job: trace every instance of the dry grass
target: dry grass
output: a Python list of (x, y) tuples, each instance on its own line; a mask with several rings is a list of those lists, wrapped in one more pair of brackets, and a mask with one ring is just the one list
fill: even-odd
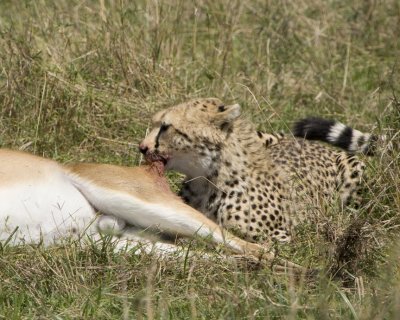
[[(145, 134), (151, 114), (160, 108), (198, 96), (214, 96), (241, 103), (246, 113), (265, 131), (287, 130), (293, 120), (311, 114), (336, 118), (366, 131), (383, 132), (398, 142), (400, 126), (400, 91), (399, 72), (400, 6), (398, 1), (281, 1), (156, 1), (66, 1), (17, 1), (5, 0), (0, 2), (0, 146), (20, 149), (64, 161), (95, 161), (131, 165), (140, 163), (136, 145)], [(277, 277), (264, 269), (247, 272), (217, 257), (214, 261), (194, 260), (158, 261), (155, 257), (113, 253), (111, 244), (106, 242), (86, 247), (71, 243), (55, 248), (29, 247), (12, 248), (0, 246), (0, 319), (137, 318), (287, 318), (394, 319), (400, 310), (399, 248), (396, 243), (399, 230), (400, 194), (399, 151), (384, 150), (375, 158), (367, 159), (369, 176), (364, 194), (366, 200), (360, 210), (322, 207), (313, 224), (303, 226), (292, 245), (279, 248), (280, 254), (305, 265), (319, 266), (327, 274), (312, 282), (296, 282), (290, 277)], [(332, 279), (332, 271), (339, 275), (339, 279)]]

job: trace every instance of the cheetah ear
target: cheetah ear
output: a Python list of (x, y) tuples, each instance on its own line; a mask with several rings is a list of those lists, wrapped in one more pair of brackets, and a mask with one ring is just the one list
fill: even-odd
[(220, 125), (225, 123), (229, 123), (238, 118), (241, 114), (241, 108), (239, 104), (233, 104), (235, 105), (230, 105), (226, 106), (222, 105), (218, 106), (218, 111), (215, 116), (214, 120), (217, 125)]

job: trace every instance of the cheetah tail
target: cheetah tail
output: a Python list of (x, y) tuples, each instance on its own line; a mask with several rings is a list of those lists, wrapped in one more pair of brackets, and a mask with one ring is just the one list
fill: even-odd
[(369, 133), (364, 133), (343, 124), (337, 121), (324, 119), (316, 117), (310, 117), (308, 118), (302, 119), (296, 122), (293, 127), (293, 135), (297, 137), (309, 140), (316, 140), (323, 141), (341, 148), (350, 153), (363, 153), (370, 156), (374, 155), (376, 147), (376, 143), (378, 137)]

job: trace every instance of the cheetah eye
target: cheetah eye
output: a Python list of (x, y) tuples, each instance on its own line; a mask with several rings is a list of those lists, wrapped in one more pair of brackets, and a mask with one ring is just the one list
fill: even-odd
[(226, 109), (227, 108), (223, 105), (219, 105), (221, 106), (218, 106), (218, 112), (224, 112)]
[(167, 131), (168, 129), (171, 125), (169, 124), (167, 124), (163, 122), (160, 127), (159, 131), (156, 137), (156, 141), (155, 146), (156, 150), (159, 146), (159, 140), (162, 133)]
[(171, 125), (169, 124), (167, 124), (163, 122), (164, 123), (161, 123), (159, 134), (160, 133), (167, 131), (168, 129)]

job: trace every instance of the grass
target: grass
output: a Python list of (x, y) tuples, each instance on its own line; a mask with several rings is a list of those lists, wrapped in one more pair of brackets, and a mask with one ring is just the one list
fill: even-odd
[[(129, 165), (139, 165), (138, 143), (145, 134), (152, 114), (161, 108), (195, 97), (217, 96), (229, 102), (240, 102), (247, 116), (257, 123), (260, 129), (269, 131), (288, 130), (293, 120), (308, 115), (318, 115), (341, 120), (363, 130), (386, 134), (396, 140), (400, 127), (400, 84), (399, 80), (400, 32), (400, 5), (396, 0), (376, 1), (281, 1), (150, 1), (75, 1), (59, 0), (20, 1), (2, 0), (0, 4), (0, 147), (20, 149), (62, 161), (93, 161)], [(293, 278), (273, 275), (268, 269), (247, 270), (216, 256), (211, 262), (199, 258), (160, 260), (151, 255), (136, 256), (131, 253), (113, 253), (113, 243), (106, 242), (87, 246), (71, 243), (50, 248), (28, 246), (0, 248), (0, 319), (120, 319), (137, 318), (320, 319), (395, 319), (400, 311), (399, 247), (398, 242), (400, 205), (399, 152), (384, 150), (375, 157), (366, 159), (370, 178), (365, 184), (365, 201), (361, 209), (322, 208), (312, 224), (302, 226), (293, 244), (279, 248), (280, 254), (304, 265), (319, 266), (325, 275), (313, 281), (297, 281)], [(336, 280), (328, 270), (341, 270)], [(180, 184), (175, 175), (170, 182)]]

